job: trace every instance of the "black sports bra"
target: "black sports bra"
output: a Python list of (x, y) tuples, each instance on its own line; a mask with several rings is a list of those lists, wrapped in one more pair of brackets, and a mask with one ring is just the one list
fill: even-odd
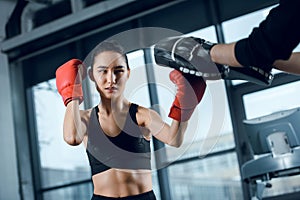
[(88, 134), (87, 150), (86, 150), (91, 168), (92, 175), (105, 171), (111, 168), (128, 169), (151, 169), (150, 142), (145, 139), (137, 123), (136, 116), (138, 105), (132, 103), (129, 109), (129, 114), (127, 115), (124, 127), (120, 134), (115, 137), (111, 137), (105, 134), (99, 122), (98, 118), (98, 114), (99, 110), (97, 106), (92, 109), (87, 132)]

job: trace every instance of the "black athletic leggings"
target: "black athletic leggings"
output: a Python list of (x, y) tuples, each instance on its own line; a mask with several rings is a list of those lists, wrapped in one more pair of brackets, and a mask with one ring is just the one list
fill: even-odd
[(93, 194), (93, 196), (91, 200), (156, 200), (156, 198), (154, 193), (151, 189), (151, 191), (144, 193), (136, 195), (124, 197), (115, 198), (113, 197), (109, 197)]

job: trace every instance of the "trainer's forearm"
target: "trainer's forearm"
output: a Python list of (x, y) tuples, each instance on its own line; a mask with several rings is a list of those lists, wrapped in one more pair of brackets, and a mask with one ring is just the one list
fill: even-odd
[(242, 67), (242, 66), (237, 60), (234, 53), (235, 49), (235, 44), (237, 43), (232, 43), (228, 44), (218, 44), (212, 47), (212, 48), (210, 52), (211, 58), (213, 62), (225, 65), (236, 67)]
[(300, 52), (294, 52), (296, 53), (292, 53), (291, 57), (287, 60), (276, 60), (273, 65), (276, 68), (283, 71), (291, 73), (300, 75)]

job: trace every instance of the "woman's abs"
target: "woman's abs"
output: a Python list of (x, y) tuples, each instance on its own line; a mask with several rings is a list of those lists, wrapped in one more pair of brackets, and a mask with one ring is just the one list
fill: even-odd
[(92, 178), (94, 186), (94, 194), (111, 197), (122, 197), (140, 194), (152, 190), (152, 183), (151, 170), (133, 170), (117, 169), (113, 168), (108, 170), (101, 173), (95, 174)]

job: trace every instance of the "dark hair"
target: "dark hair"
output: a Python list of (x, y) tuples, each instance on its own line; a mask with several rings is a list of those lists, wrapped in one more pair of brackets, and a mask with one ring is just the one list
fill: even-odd
[(124, 56), (126, 64), (127, 64), (127, 68), (129, 69), (129, 66), (127, 56), (124, 50), (124, 49), (117, 41), (113, 40), (108, 40), (110, 41), (104, 41), (100, 43), (95, 47), (91, 53), (90, 60), (90, 66), (93, 67), (94, 62), (94, 58), (99, 54), (106, 51), (111, 51), (116, 52)]

